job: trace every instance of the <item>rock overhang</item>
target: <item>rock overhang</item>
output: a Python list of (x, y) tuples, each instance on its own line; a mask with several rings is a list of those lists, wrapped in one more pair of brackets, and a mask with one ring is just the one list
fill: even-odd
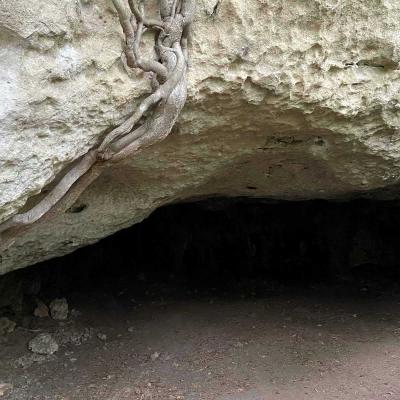
[[(337, 198), (368, 195), (396, 197), (399, 172), (399, 57), (400, 5), (394, 0), (363, 2), (352, 0), (339, 3), (323, 0), (300, 3), (296, 1), (226, 0), (222, 1), (198, 1), (198, 10), (192, 39), (188, 103), (169, 138), (106, 172), (87, 190), (73, 209), (37, 227), (22, 237), (2, 256), (1, 273), (69, 252), (142, 220), (159, 206), (187, 199), (220, 196), (242, 196), (283, 199)], [(125, 69), (121, 59), (121, 36), (115, 14), (107, 1), (65, 1), (57, 6), (45, 0), (33, 4), (20, 0), (13, 6), (4, 4), (0, 7), (1, 73), (0, 83), (5, 101), (0, 111), (0, 218), (4, 220), (19, 210), (29, 198), (43, 190), (60, 171), (97, 143), (107, 129), (123, 120), (149, 90), (149, 82), (143, 74)]]

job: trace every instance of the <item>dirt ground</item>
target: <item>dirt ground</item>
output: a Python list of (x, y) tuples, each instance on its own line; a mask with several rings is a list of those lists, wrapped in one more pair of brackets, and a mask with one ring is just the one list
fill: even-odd
[[(155, 400), (261, 400), (277, 399), (288, 400), (316, 399), (367, 400), (400, 399), (400, 294), (391, 290), (376, 292), (364, 289), (321, 286), (309, 288), (278, 287), (254, 294), (248, 286), (246, 290), (228, 294), (220, 290), (188, 291), (157, 287), (149, 290), (142, 296), (134, 297), (135, 289), (117, 293), (93, 292), (71, 294), (68, 300), (73, 313), (66, 322), (59, 322), (46, 318), (28, 318), (12, 333), (3, 338), (0, 347), (0, 398), (6, 400), (44, 399), (59, 400), (122, 400), (126, 399)], [(28, 341), (40, 332), (50, 332), (60, 344), (59, 351), (53, 355), (34, 360), (27, 347)]]

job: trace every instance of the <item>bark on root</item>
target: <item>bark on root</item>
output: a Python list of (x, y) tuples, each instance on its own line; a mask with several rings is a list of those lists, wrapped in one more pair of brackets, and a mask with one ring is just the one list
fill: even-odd
[[(100, 144), (85, 155), (64, 175), (49, 193), (28, 211), (15, 215), (8, 220), (0, 224), (0, 253), (6, 249), (22, 234), (35, 225), (67, 210), (79, 197), (82, 193), (100, 174), (102, 170), (112, 164), (120, 161), (165, 138), (171, 131), (186, 101), (187, 89), (187, 74), (188, 62), (187, 41), (195, 11), (195, 0), (159, 0), (160, 19), (151, 19), (146, 17), (144, 0), (112, 0), (118, 15), (125, 39), (125, 53), (127, 65), (132, 68), (139, 68), (154, 75), (155, 89), (139, 106), (135, 112), (126, 121), (106, 135)], [(147, 59), (142, 56), (140, 48), (143, 34), (146, 29), (154, 29), (154, 46), (158, 59)]]

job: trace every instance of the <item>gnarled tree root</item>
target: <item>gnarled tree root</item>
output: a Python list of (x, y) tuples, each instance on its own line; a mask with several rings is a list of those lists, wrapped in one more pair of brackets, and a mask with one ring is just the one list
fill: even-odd
[[(23, 213), (15, 215), (0, 225), (0, 253), (8, 248), (21, 235), (33, 226), (67, 210), (79, 197), (83, 192), (101, 173), (104, 168), (133, 155), (145, 148), (165, 138), (171, 131), (185, 103), (187, 94), (187, 66), (188, 62), (187, 41), (195, 10), (195, 0), (159, 0), (160, 20), (146, 19), (144, 0), (127, 0), (112, 0), (117, 12), (125, 37), (125, 54), (128, 66), (154, 73), (155, 91), (145, 99), (131, 117), (108, 134), (99, 145), (83, 156), (35, 206)], [(154, 45), (157, 56), (157, 60), (148, 60), (143, 58), (140, 52), (142, 36), (145, 29), (155, 30)]]

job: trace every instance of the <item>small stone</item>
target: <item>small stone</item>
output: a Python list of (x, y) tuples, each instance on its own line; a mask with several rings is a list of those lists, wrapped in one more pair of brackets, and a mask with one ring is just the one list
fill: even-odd
[(161, 355), (157, 352), (154, 352), (150, 357), (152, 361), (156, 361), (160, 356)]
[(13, 388), (13, 386), (12, 384), (4, 383), (0, 383), (0, 397), (7, 395)]
[(70, 341), (71, 343), (78, 346), (92, 338), (93, 333), (91, 328), (86, 328), (82, 331), (79, 331), (72, 335)]
[(98, 339), (103, 340), (101, 341), (106, 341), (107, 339), (107, 335), (103, 333), (98, 333), (97, 335)]
[(44, 355), (51, 355), (58, 351), (59, 347), (57, 342), (53, 338), (50, 334), (46, 333), (42, 333), (34, 338), (29, 342), (28, 347), (33, 353)]
[(1, 317), (3, 318), (0, 318), (0, 336), (8, 334), (13, 332), (16, 326), (16, 323), (5, 317)]
[(133, 333), (135, 330), (135, 328), (133, 327), (129, 327), (128, 330), (129, 333)]
[(40, 301), (38, 301), (37, 304), (37, 306), (34, 311), (34, 316), (40, 318), (50, 317), (49, 316), (49, 309), (46, 304)]
[(50, 312), (52, 319), (57, 320), (66, 320), (68, 317), (68, 304), (66, 299), (65, 298), (61, 298), (59, 299), (55, 299), (51, 302), (49, 306), (50, 308)]

